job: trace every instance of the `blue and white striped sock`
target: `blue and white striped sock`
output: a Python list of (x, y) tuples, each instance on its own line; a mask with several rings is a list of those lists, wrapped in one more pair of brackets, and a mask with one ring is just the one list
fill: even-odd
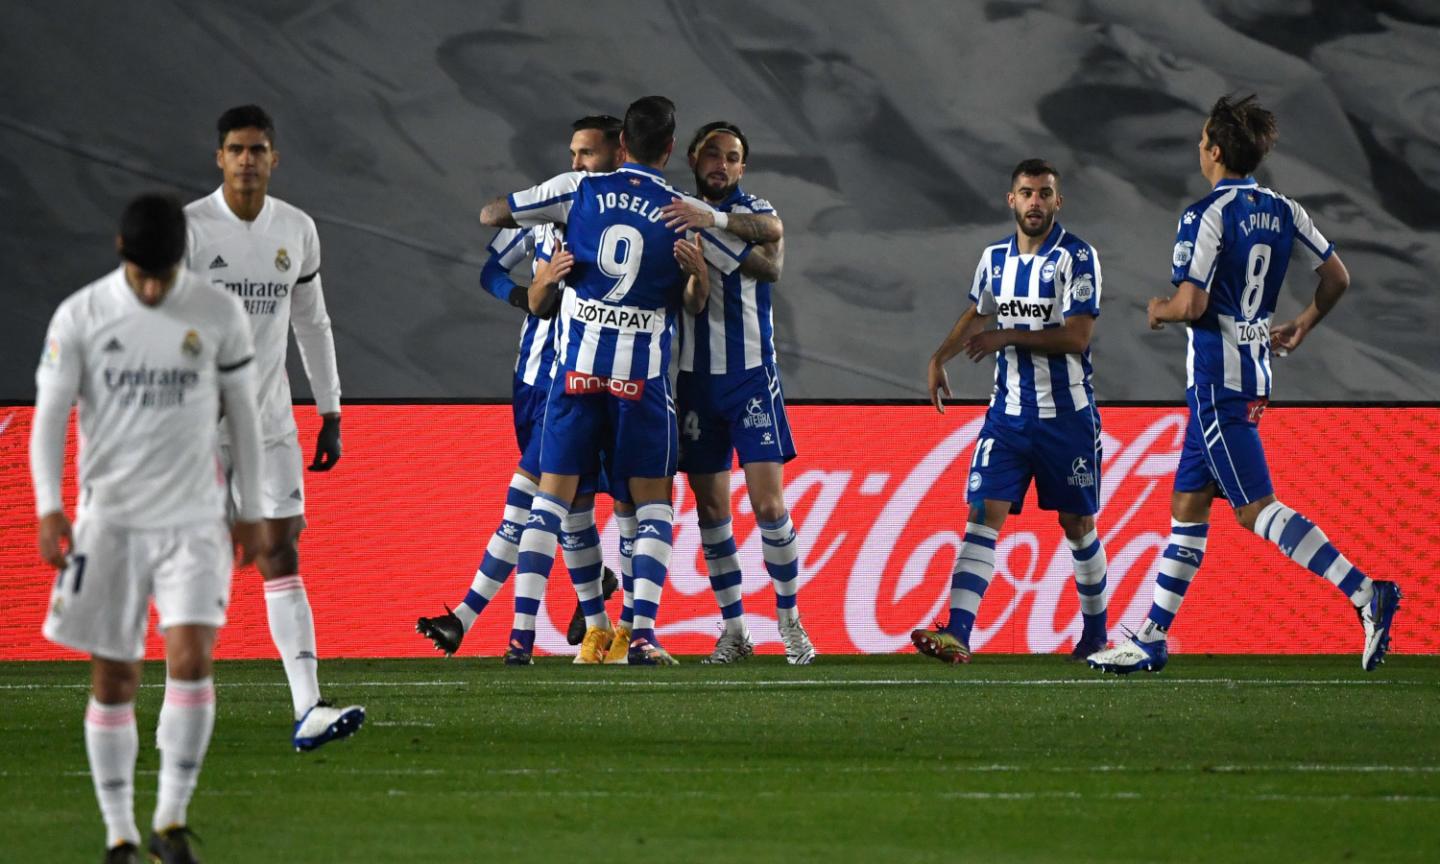
[(638, 528), (633, 557), (634, 583), (634, 625), (631, 640), (643, 638), (658, 646), (654, 631), (655, 623), (672, 551), (673, 529), (673, 506), (667, 501), (655, 501), (640, 505), (637, 509)]
[(511, 640), (520, 642), (522, 650), (529, 650), (533, 645), (536, 618), (553, 565), (558, 536), (567, 513), (567, 503), (539, 491), (534, 498), (527, 524), (519, 545), (514, 606), (515, 612)]
[(538, 489), (534, 482), (517, 472), (512, 478), (508, 488), (502, 521), (488, 543), (485, 554), (474, 576), (471, 587), (454, 612), (467, 634), (476, 619), (502, 587), (516, 565), (519, 543), (533, 498)]
[(993, 577), (995, 561), (995, 547), (999, 532), (981, 523), (968, 522), (952, 575), (950, 598), (950, 617), (945, 629), (968, 646), (980, 603)]
[(743, 632), (745, 628), (742, 595), (742, 573), (733, 532), (733, 520), (727, 519), (717, 524), (700, 526), (704, 554), (710, 582), (727, 632)]
[(1266, 506), (1255, 520), (1254, 532), (1273, 543), (1292, 560), (1333, 584), (1357, 607), (1362, 607), (1373, 598), (1373, 582), (1339, 552), (1321, 529), (1305, 517), (1277, 500)]
[(563, 521), (560, 544), (587, 626), (608, 630), (612, 628), (603, 600), (603, 560), (593, 507), (583, 511), (569, 513)]
[(622, 607), (620, 619), (620, 625), (633, 630), (634, 622), (634, 591), (633, 558), (635, 541), (638, 530), (638, 519), (635, 514), (626, 514), (616, 513), (615, 518), (620, 538), (619, 549), (621, 573)]
[(798, 549), (796, 543), (796, 535), (790, 515), (786, 512), (780, 519), (774, 522), (756, 521), (762, 533), (762, 547), (764, 561), (775, 591), (777, 616), (781, 622), (794, 621), (798, 616), (796, 609), (798, 588)]
[(1153, 603), (1145, 623), (1137, 635), (1141, 642), (1151, 642), (1165, 639), (1193, 578), (1203, 562), (1209, 527), (1208, 523), (1190, 523), (1171, 519), (1172, 531), (1159, 563), (1153, 591)]
[(1083, 636), (1105, 636), (1107, 628), (1107, 609), (1106, 586), (1107, 559), (1105, 550), (1098, 537), (1098, 531), (1093, 529), (1078, 541), (1066, 540), (1071, 549), (1076, 589), (1079, 597), (1083, 621)]

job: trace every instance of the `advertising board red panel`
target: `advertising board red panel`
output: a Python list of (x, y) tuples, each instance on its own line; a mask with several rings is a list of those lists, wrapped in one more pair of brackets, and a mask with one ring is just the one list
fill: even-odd
[[(331, 474), (306, 474), (307, 519), (300, 557), (324, 656), (378, 657), (431, 656), (433, 649), (413, 631), (415, 619), (459, 602), (498, 518), (516, 454), (508, 406), (358, 406), (345, 408), (345, 457)], [(908, 632), (945, 616), (950, 571), (965, 521), (964, 493), (970, 457), (984, 408), (955, 406), (942, 417), (927, 406), (793, 406), (790, 411), (801, 456), (786, 468), (786, 493), (801, 548), (800, 604), (806, 624), (821, 654), (908, 651)], [(1279, 498), (1320, 525), (1342, 552), (1369, 574), (1401, 581), (1407, 596), (1393, 637), (1396, 652), (1440, 652), (1440, 523), (1433, 514), (1440, 481), (1440, 408), (1272, 408), (1261, 429)], [(1172, 632), (1172, 651), (1219, 653), (1349, 653), (1358, 651), (1360, 629), (1349, 606), (1329, 584), (1288, 561), (1273, 546), (1241, 528), (1218, 501), (1205, 562)], [(1182, 408), (1104, 408), (1103, 508), (1097, 520), (1107, 550), (1112, 637), (1144, 619), (1156, 560), (1168, 537), (1170, 485), (1186, 417)], [(1032, 492), (1021, 515), (1010, 517), (997, 548), (997, 574), (979, 614), (972, 647), (983, 654), (1068, 651), (1080, 627), (1070, 556), (1053, 514), (1038, 510)], [(30, 408), (0, 409), (0, 659), (47, 659), (77, 656), (43, 641), (39, 632), (54, 575), (37, 558), (27, 456)], [(718, 632), (718, 615), (707, 581), (693, 501), (677, 483), (675, 549), (660, 618), (662, 639), (674, 653), (708, 653)], [(778, 652), (773, 599), (739, 470), (731, 484), (747, 614), (760, 651)], [(249, 568), (237, 574), (219, 657), (272, 657), (259, 575)], [(542, 652), (569, 653), (561, 633), (575, 602), (564, 566), (557, 563), (540, 617), (537, 645)], [(467, 638), (462, 654), (499, 655), (510, 627), (511, 587), (507, 585)], [(616, 571), (618, 534), (604, 502), (598, 509), (605, 558)], [(310, 409), (300, 409), (301, 438), (308, 448), (317, 424)], [(161, 656), (153, 634), (149, 656)]]

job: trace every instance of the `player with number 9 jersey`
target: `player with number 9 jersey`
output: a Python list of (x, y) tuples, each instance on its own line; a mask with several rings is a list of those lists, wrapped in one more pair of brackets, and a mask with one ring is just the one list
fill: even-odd
[[(574, 262), (561, 303), (552, 404), (558, 394), (581, 396), (606, 393), (623, 401), (652, 406), (640, 414), (652, 422), (616, 432), (615, 469), (619, 477), (657, 477), (674, 475), (677, 456), (674, 421), (668, 378), (671, 343), (685, 277), (673, 254), (676, 232), (666, 226), (660, 210), (678, 197), (705, 206), (672, 188), (657, 169), (628, 161), (618, 171), (606, 174), (568, 172), (508, 198), (515, 221), (526, 227), (552, 222), (567, 224), (565, 235)], [(541, 470), (559, 474), (586, 474), (599, 468), (590, 436), (563, 433), (564, 441), (550, 439), (561, 434), (548, 421)], [(736, 271), (750, 247), (726, 232), (703, 231), (706, 259), (724, 275)]]

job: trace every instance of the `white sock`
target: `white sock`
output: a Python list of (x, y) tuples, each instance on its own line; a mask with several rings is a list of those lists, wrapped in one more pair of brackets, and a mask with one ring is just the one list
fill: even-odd
[(215, 696), (212, 677), (193, 681), (183, 681), (167, 677), (165, 695), (157, 731), (157, 746), (161, 753), (158, 798), (152, 826), (157, 832), (174, 826), (187, 824), (187, 808), (197, 782), (213, 729), (215, 716)]
[(96, 795), (107, 834), (107, 848), (127, 841), (138, 845), (141, 840), (134, 817), (133, 798), (135, 765), (138, 752), (138, 735), (133, 702), (110, 705), (101, 704), (92, 696), (87, 707), (84, 725), (85, 744)]

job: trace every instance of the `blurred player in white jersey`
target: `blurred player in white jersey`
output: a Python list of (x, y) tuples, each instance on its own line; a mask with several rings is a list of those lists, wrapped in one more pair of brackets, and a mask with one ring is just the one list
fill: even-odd
[[(1152, 608), (1138, 633), (1127, 642), (1089, 657), (1090, 666), (1110, 672), (1160, 671), (1168, 662), (1167, 634), (1205, 554), (1212, 503), (1218, 496), (1230, 502), (1240, 525), (1275, 544), (1288, 558), (1334, 585), (1354, 608), (1363, 631), (1362, 668), (1370, 672), (1384, 660), (1402, 590), (1392, 581), (1372, 580), (1341, 554), (1317, 525), (1276, 499), (1258, 428), (1272, 388), (1270, 355), (1293, 352), (1337, 303), (1350, 284), (1349, 273), (1335, 250), (1300, 204), (1258, 184), (1252, 175), (1279, 136), (1275, 117), (1251, 96), (1241, 99), (1219, 98), (1205, 122), (1199, 142), (1199, 170), (1214, 189), (1180, 217), (1172, 259), (1173, 296), (1150, 300), (1147, 317), (1152, 330), (1173, 322), (1187, 324), (1187, 401), (1191, 414), (1172, 493), (1171, 536), (1158, 564)], [(1300, 252), (1320, 277), (1312, 301), (1293, 321), (1271, 326), (1292, 250)]]
[[(43, 631), (47, 639), (91, 655), (93, 688), (83, 725), (92, 778), (107, 832), (106, 862), (139, 862), (139, 837), (133, 810), (134, 773), (139, 743), (134, 707), (144, 653), (149, 605), (153, 597), (165, 643), (167, 676), (156, 741), (161, 752), (158, 797), (148, 849), (156, 862), (191, 862), (187, 810), (209, 742), (215, 717), (212, 654), (217, 630), (225, 621), (236, 542), (247, 564), (263, 546), (260, 492), (261, 440), (255, 393), (252, 336), (239, 303), (182, 268), (186, 221), (177, 200), (151, 195), (134, 199), (124, 211), (117, 243), (123, 266), (64, 300), (51, 321), (37, 375), (37, 396), (30, 450), (42, 559), (59, 570)], [(74, 529), (64, 513), (61, 484), (69, 409), (78, 401), (79, 488)], [(227, 529), (225, 481), (216, 457), (218, 416), (223, 403), (234, 454), (234, 482), (239, 499), (236, 519)]]
[[(970, 294), (971, 303), (929, 362), (928, 387), (934, 406), (943, 414), (942, 396), (951, 395), (943, 365), (963, 350), (974, 363), (994, 355), (996, 362), (992, 400), (974, 450), (968, 486), (969, 519), (952, 576), (949, 622), (941, 629), (915, 629), (911, 640), (921, 653), (951, 663), (969, 662), (970, 638), (980, 602), (994, 575), (996, 539), (1009, 513), (1019, 513), (1027, 490), (1034, 480), (1040, 509), (1054, 511), (1071, 551), (1083, 624), (1071, 656), (1078, 660), (1106, 646), (1106, 555), (1096, 529), (1103, 457), (1100, 419), (1094, 403), (1089, 347), (1100, 304), (1101, 272), (1097, 250), (1054, 220), (1063, 202), (1058, 169), (1042, 159), (1026, 159), (1013, 169), (1008, 199), (1018, 231), (982, 252)], [(983, 329), (993, 321), (999, 329)]]
[(340, 457), (340, 388), (331, 329), (320, 281), (321, 249), (313, 220), (300, 209), (267, 194), (271, 173), (278, 161), (273, 120), (257, 105), (229, 108), (219, 119), (216, 162), (223, 175), (222, 185), (213, 193), (186, 206), (188, 226), (187, 266), (214, 286), (240, 298), (255, 335), (258, 396), (264, 442), (263, 493), (269, 543), (255, 562), (263, 578), (269, 628), (289, 681), (295, 720), (291, 741), (298, 750), (309, 750), (354, 733), (365, 720), (362, 706), (335, 707), (322, 700), (318, 680), (318, 657), (312, 612), (299, 570), (298, 539), (305, 524), (302, 461), (286, 368), (289, 329), (293, 329), (323, 422), (310, 471), (328, 471)]
[(759, 246), (776, 271), (758, 279), (744, 267), (727, 275), (712, 270), (708, 304), (698, 315), (687, 312), (682, 320), (677, 399), (681, 446), (679, 465), (694, 493), (709, 579), (722, 615), (723, 631), (706, 662), (721, 664), (743, 660), (754, 652), (744, 615), (741, 572), (731, 515), (731, 467), (738, 453), (755, 519), (762, 535), (763, 557), (776, 594), (777, 625), (789, 664), (811, 664), (816, 652), (800, 619), (797, 601), (799, 566), (796, 534), (784, 500), (783, 466), (795, 456), (774, 349), (771, 291), (783, 262), (783, 225), (770, 203), (747, 193), (739, 187), (748, 161), (748, 140), (736, 124), (718, 120), (699, 127), (686, 150), (699, 196), (715, 210), (692, 207), (678, 200), (665, 210), (671, 227), (696, 228), (719, 227)]
[[(512, 573), (518, 556), (518, 545), (539, 481), (541, 432), (555, 353), (553, 324), (557, 310), (551, 307), (539, 315), (529, 313), (529, 288), (516, 284), (508, 274), (528, 258), (533, 261), (531, 288), (548, 291), (558, 280), (551, 262), (564, 230), (548, 223), (528, 229), (508, 228), (498, 231), (489, 245), (490, 256), (481, 272), (481, 285), (493, 296), (525, 310), (512, 389), (512, 411), (521, 458), (507, 490), (504, 516), (489, 544), (469, 590), (454, 610), (440, 616), (419, 618), (415, 629), (447, 655), (453, 655), (473, 624)], [(571, 645), (583, 643), (586, 611), (594, 615), (617, 586), (614, 575), (603, 568), (594, 515), (594, 479), (584, 479), (562, 528), (560, 542), (571, 577), (582, 596), (566, 636)], [(615, 171), (624, 162), (619, 140), (621, 120), (607, 115), (591, 115), (573, 122), (570, 144), (572, 170), (599, 173)], [(634, 508), (617, 500), (616, 515), (621, 527), (622, 551), (634, 542), (635, 530)], [(600, 648), (584, 645), (576, 662), (599, 662)], [(599, 594), (590, 591), (597, 575), (601, 576)], [(525, 615), (539, 612), (526, 604)], [(622, 554), (623, 567), (628, 572), (628, 558)]]

